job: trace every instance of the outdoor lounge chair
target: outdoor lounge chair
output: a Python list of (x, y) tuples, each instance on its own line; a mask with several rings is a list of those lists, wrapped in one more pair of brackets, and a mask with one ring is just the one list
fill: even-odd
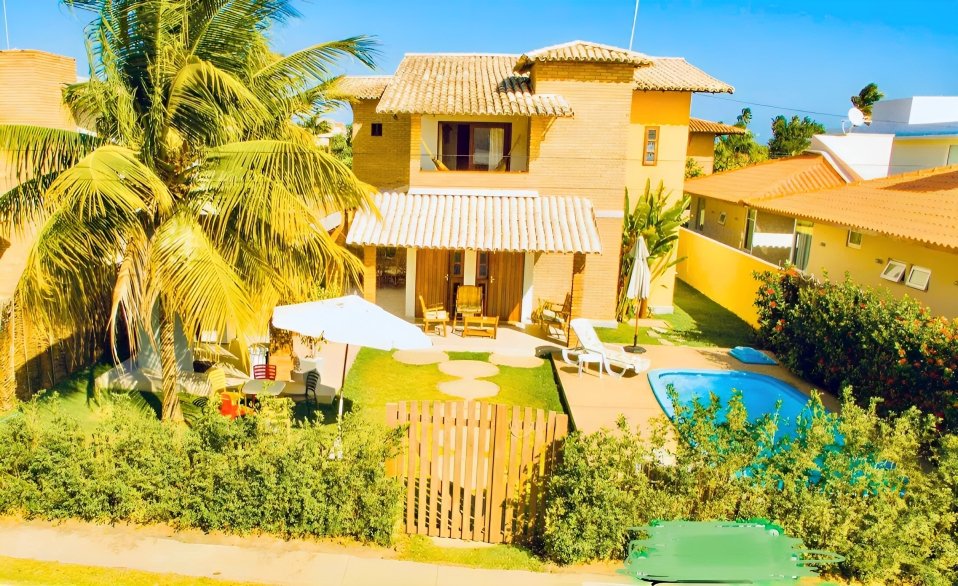
[[(602, 360), (599, 364), (600, 369), (604, 366), (607, 372), (613, 377), (621, 377), (629, 370), (639, 373), (649, 369), (650, 361), (646, 358), (620, 351), (612, 350), (605, 347), (598, 337), (590, 321), (583, 318), (577, 318), (570, 321), (571, 330), (577, 335), (579, 342), (579, 347), (571, 350), (563, 350), (563, 358), (571, 364), (570, 355), (575, 354), (587, 353), (601, 356)], [(622, 369), (619, 374), (613, 373), (612, 366)]]
[(449, 316), (445, 309), (443, 304), (432, 304), (427, 306), (421, 294), (419, 298), (422, 309), (424, 324), (424, 332), (428, 333), (431, 325), (441, 324), (444, 338), (447, 336), (447, 331)]

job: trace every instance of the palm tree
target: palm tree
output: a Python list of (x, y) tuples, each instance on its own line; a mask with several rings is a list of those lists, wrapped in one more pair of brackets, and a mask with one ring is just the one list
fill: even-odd
[(71, 132), (27, 126), (0, 125), (0, 151), (10, 151), (19, 187), (0, 196), (0, 219), (5, 232), (37, 226), (38, 235), (18, 287), (17, 300), (36, 323), (82, 331), (94, 324), (108, 325), (114, 348), (120, 323), (125, 323), (131, 341), (140, 327), (160, 344), (164, 420), (178, 416), (174, 331), (177, 318), (186, 332), (223, 329), (229, 320), (242, 332), (264, 332), (272, 309), (280, 299), (300, 299), (318, 278), (345, 284), (358, 276), (358, 261), (329, 237), (319, 222), (329, 212), (369, 205), (370, 188), (334, 157), (314, 145), (313, 138), (293, 121), (322, 107), (336, 81), (330, 70), (340, 58), (353, 57), (372, 68), (376, 42), (363, 36), (313, 46), (284, 57), (270, 50), (270, 28), (298, 16), (289, 0), (61, 0), (68, 7), (93, 13), (86, 37), (91, 65), (90, 80), (67, 88), (64, 99), (79, 124), (91, 132)]

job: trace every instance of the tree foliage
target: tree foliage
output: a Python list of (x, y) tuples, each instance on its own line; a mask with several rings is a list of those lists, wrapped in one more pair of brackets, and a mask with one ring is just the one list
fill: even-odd
[(806, 116), (801, 119), (797, 116), (793, 116), (790, 120), (780, 114), (772, 120), (772, 137), (768, 143), (769, 155), (773, 158), (794, 156), (800, 154), (810, 147), (812, 136), (816, 134), (825, 134), (825, 127)]
[(652, 275), (653, 282), (660, 277), (671, 267), (685, 259), (673, 259), (673, 252), (678, 242), (678, 229), (686, 220), (686, 213), (690, 204), (690, 196), (684, 194), (682, 198), (672, 200), (672, 191), (667, 191), (662, 181), (655, 190), (651, 190), (651, 180), (647, 180), (645, 190), (636, 203), (635, 208), (631, 208), (628, 191), (626, 188), (623, 230), (620, 255), (619, 298), (617, 306), (617, 320), (624, 321), (631, 319), (636, 313), (636, 300), (626, 297), (627, 286), (634, 262), (634, 257), (630, 254), (640, 235), (644, 238), (650, 255), (648, 260)]
[(0, 195), (0, 219), (4, 233), (40, 227), (17, 291), (17, 302), (40, 324), (78, 328), (90, 323), (124, 323), (132, 330), (155, 331), (157, 318), (163, 370), (164, 416), (176, 414), (176, 373), (172, 347), (174, 315), (182, 321), (185, 331), (223, 330), (229, 320), (243, 333), (264, 334), (271, 309), (281, 299), (301, 299), (317, 278), (341, 284), (357, 278), (359, 266), (355, 258), (316, 227), (327, 213), (368, 205), (371, 188), (357, 180), (348, 167), (314, 143), (310, 134), (293, 122), (328, 107), (329, 99), (338, 99), (333, 68), (342, 57), (353, 57), (372, 67), (376, 42), (365, 36), (318, 44), (284, 56), (270, 49), (272, 28), (298, 16), (290, 0), (63, 0), (68, 7), (90, 11), (94, 17), (86, 32), (91, 66), (90, 80), (67, 87), (63, 98), (78, 122), (96, 135), (28, 126), (0, 125), (0, 149), (11, 153), (16, 190)]
[(786, 535), (801, 538), (807, 548), (837, 552), (847, 560), (827, 572), (865, 584), (952, 585), (958, 578), (958, 437), (947, 435), (934, 442), (934, 418), (912, 409), (890, 420), (877, 416), (874, 403), (862, 409), (846, 394), (840, 416), (826, 412), (816, 394), (795, 426), (794, 436), (777, 435), (777, 414), (750, 418), (739, 392), (723, 405), (717, 397), (684, 405), (672, 394), (676, 415), (673, 429), (666, 420), (654, 421), (650, 438), (630, 430), (623, 417), (617, 430), (605, 430), (589, 435), (576, 432), (568, 436), (549, 482), (543, 548), (548, 556), (563, 564), (599, 559), (622, 559), (632, 526), (645, 526), (654, 520), (735, 521), (762, 518), (782, 527)]
[(731, 170), (768, 159), (768, 148), (755, 140), (755, 134), (747, 128), (753, 118), (750, 108), (744, 108), (738, 118), (734, 126), (747, 130), (744, 134), (738, 134), (719, 136), (716, 141), (714, 153), (714, 172)]
[(854, 95), (850, 98), (853, 105), (861, 111), (865, 115), (866, 124), (871, 124), (872, 116), (873, 105), (885, 97), (883, 93), (879, 91), (879, 89), (876, 83), (869, 83), (860, 91), (858, 95)]
[(703, 169), (694, 158), (688, 156), (686, 160), (685, 171), (685, 178), (687, 179), (704, 176), (705, 174)]

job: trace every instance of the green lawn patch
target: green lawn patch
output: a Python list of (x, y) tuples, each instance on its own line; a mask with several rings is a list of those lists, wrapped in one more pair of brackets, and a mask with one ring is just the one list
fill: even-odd
[[(379, 422), (385, 421), (386, 403), (405, 401), (460, 401), (463, 399), (439, 392), (437, 385), (442, 382), (453, 381), (459, 378), (440, 372), (438, 364), (418, 365), (405, 364), (392, 359), (392, 352), (362, 348), (346, 378), (344, 398), (346, 410), (356, 405), (365, 418)], [(484, 379), (499, 385), (501, 390), (498, 395), (487, 400), (493, 403), (545, 409), (563, 413), (562, 407), (549, 362), (545, 361), (537, 368), (522, 368), (499, 366), (500, 374)], [(488, 361), (490, 353), (472, 352), (449, 352), (450, 359)], [(335, 422), (336, 404), (320, 408), (327, 423)]]
[(520, 547), (509, 545), (496, 545), (491, 547), (463, 548), (442, 547), (435, 545), (429, 537), (421, 535), (413, 535), (399, 547), (399, 559), (425, 563), (461, 565), (484, 569), (521, 570), (537, 572), (543, 571), (543, 563), (532, 553)]
[(255, 584), (250, 582), (236, 582), (171, 574), (161, 574), (132, 570), (79, 565), (4, 557), (0, 556), (0, 583), (13, 586), (100, 586), (106, 584), (118, 586), (207, 586), (250, 585)]
[[(753, 343), (754, 329), (731, 312), (716, 303), (683, 281), (677, 279), (673, 300), (675, 313), (667, 315), (657, 315), (653, 317), (666, 321), (671, 327), (662, 337), (676, 345), (699, 347), (716, 347), (729, 348)], [(634, 325), (626, 323), (620, 323), (617, 328), (595, 328), (599, 338), (604, 342), (616, 344), (630, 345), (633, 341)], [(660, 345), (660, 341), (649, 335), (649, 328), (639, 328), (639, 345)]]

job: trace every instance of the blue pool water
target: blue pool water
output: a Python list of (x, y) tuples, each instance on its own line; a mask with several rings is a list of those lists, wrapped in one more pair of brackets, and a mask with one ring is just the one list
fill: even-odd
[(783, 434), (791, 436), (798, 416), (805, 410), (809, 397), (794, 387), (774, 377), (750, 372), (689, 369), (684, 370), (664, 369), (649, 370), (648, 376), (655, 396), (665, 413), (674, 421), (675, 410), (667, 391), (668, 385), (672, 384), (682, 404), (689, 404), (698, 399), (703, 405), (708, 403), (710, 393), (717, 394), (723, 405), (727, 405), (734, 389), (742, 393), (744, 405), (750, 421), (755, 421), (764, 415), (775, 412), (777, 400), (783, 401), (779, 413), (780, 419), (776, 439)]

